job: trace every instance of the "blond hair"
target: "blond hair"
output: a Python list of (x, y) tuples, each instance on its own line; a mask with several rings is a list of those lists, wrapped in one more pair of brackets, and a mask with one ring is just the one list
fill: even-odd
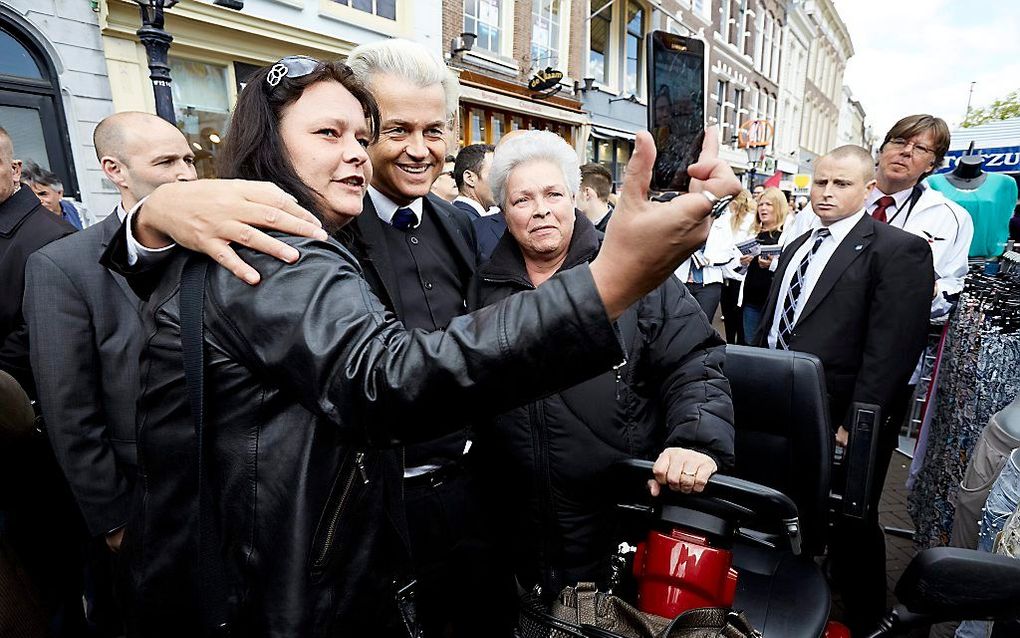
[[(766, 202), (771, 204), (776, 222), (774, 226), (769, 230), (781, 229), (785, 221), (789, 210), (787, 198), (780, 189), (773, 187), (768, 187), (759, 198), (758, 206)], [(753, 231), (756, 235), (766, 229), (761, 225), (761, 219), (757, 215), (753, 227)]]
[(743, 189), (728, 206), (731, 213), (730, 223), (732, 232), (737, 232), (744, 224), (746, 217), (751, 214), (756, 212), (757, 205), (750, 191)]

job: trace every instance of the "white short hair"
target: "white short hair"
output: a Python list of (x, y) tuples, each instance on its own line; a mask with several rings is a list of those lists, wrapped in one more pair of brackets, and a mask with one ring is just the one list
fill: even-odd
[(351, 52), (346, 62), (360, 81), (371, 90), (371, 78), (377, 74), (390, 74), (400, 78), (417, 87), (423, 88), (439, 84), (443, 88), (446, 105), (446, 114), (449, 121), (453, 122), (457, 114), (459, 106), (460, 88), (457, 78), (440, 59), (431, 53), (422, 45), (406, 39), (388, 39), (360, 45)]
[(534, 161), (549, 161), (559, 166), (571, 195), (575, 195), (579, 189), (581, 180), (580, 163), (575, 150), (560, 136), (549, 131), (522, 131), (496, 146), (490, 171), (489, 181), (497, 203), (505, 209), (506, 183), (510, 172), (520, 165)]

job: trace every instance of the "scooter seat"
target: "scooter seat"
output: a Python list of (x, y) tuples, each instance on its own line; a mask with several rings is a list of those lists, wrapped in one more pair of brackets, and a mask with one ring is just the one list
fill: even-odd
[(764, 638), (818, 638), (824, 634), (830, 610), (829, 588), (820, 569), (809, 557), (793, 555), (791, 552), (738, 544), (733, 547), (733, 566), (738, 572), (737, 588), (733, 608), (743, 611), (752, 625), (762, 632)]

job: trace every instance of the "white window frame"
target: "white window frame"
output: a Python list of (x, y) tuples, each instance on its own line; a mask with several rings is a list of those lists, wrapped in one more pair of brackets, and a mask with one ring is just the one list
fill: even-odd
[[(505, 59), (512, 59), (513, 55), (514, 4), (512, 0), (496, 0), (499, 6), (499, 32), (498, 41), (499, 51), (481, 47), (479, 40), (475, 40), (481, 58), (490, 55)], [(468, 17), (465, 3), (463, 10), (464, 20)], [(472, 16), (477, 25), (479, 16)], [(473, 49), (472, 53), (477, 53)]]
[[(570, 61), (564, 58), (563, 52), (567, 50), (569, 58), (569, 46), (564, 47), (564, 42), (569, 42), (564, 33), (569, 28), (570, 6), (570, 0), (544, 0), (546, 2), (559, 4), (557, 32), (554, 42), (548, 43), (554, 47), (550, 52), (556, 57), (555, 63), (552, 62), (552, 56), (540, 61), (532, 60), (532, 68), (537, 69), (551, 66), (565, 72), (566, 63)], [(541, 8), (542, 0), (533, 0), (531, 16), (532, 25), (532, 40), (529, 44), (529, 55), (534, 42), (534, 25), (536, 17), (536, 9)], [(550, 9), (549, 20), (550, 24), (552, 14)], [(540, 43), (544, 47), (544, 43)]]
[[(638, 47), (641, 60), (638, 66), (638, 78), (636, 96), (641, 103), (646, 103), (647, 87), (645, 51), (645, 39), (651, 30), (652, 8), (642, 0), (615, 0), (609, 8), (599, 15), (610, 14), (610, 35), (609, 50), (605, 64), (607, 71), (608, 82), (596, 77), (599, 88), (605, 92), (621, 96), (625, 91), (625, 59), (626, 55), (625, 46), (627, 32), (626, 11), (629, 2), (633, 2), (642, 8), (642, 37)], [(586, 77), (594, 77), (590, 65), (590, 56), (591, 46), (589, 29), (588, 53), (585, 58)]]

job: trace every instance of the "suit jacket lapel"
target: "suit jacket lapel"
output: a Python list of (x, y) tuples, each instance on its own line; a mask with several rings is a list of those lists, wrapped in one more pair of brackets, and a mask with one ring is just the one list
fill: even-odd
[[(112, 213), (105, 218), (100, 224), (101, 238), (101, 254), (106, 251), (107, 247), (113, 238), (123, 225), (123, 223), (119, 218), (117, 209), (114, 209)], [(125, 278), (119, 274), (107, 269), (107, 273), (116, 283), (141, 318), (141, 307), (143, 302), (133, 291)]]
[(759, 337), (756, 341), (757, 345), (767, 347), (768, 334), (772, 326), (772, 321), (778, 301), (778, 289), (781, 287), (784, 275), (793, 256), (811, 234), (807, 234), (795, 240), (784, 248), (771, 285), (767, 304), (763, 311), (759, 332)]
[(355, 240), (356, 256), (365, 271), (366, 277), (376, 295), (398, 316), (402, 316), (402, 308), (396, 307), (399, 300), (398, 285), (389, 254), (383, 227), (384, 222), (380, 220), (369, 195), (365, 194), (362, 213), (352, 222)]
[(818, 307), (821, 302), (829, 293), (845, 271), (859, 256), (866, 252), (871, 240), (874, 221), (869, 214), (865, 214), (862, 218), (846, 236), (829, 259), (821, 273), (798, 319), (798, 323), (802, 322)]

